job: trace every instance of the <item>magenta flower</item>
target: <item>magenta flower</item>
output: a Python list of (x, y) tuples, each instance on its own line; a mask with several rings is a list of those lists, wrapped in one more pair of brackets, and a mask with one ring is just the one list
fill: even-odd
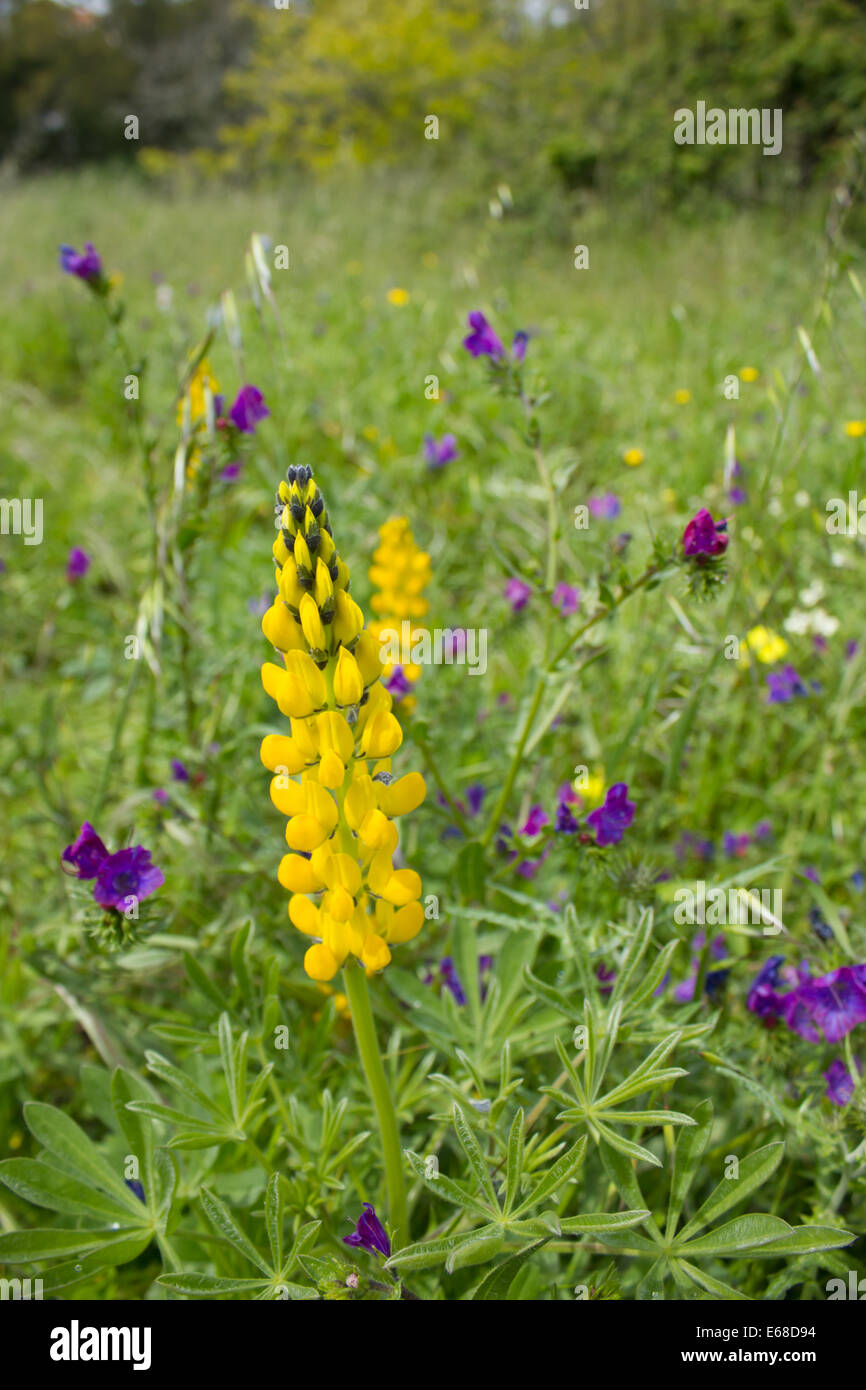
[(524, 825), (520, 829), (520, 833), (527, 836), (534, 836), (540, 833), (544, 826), (548, 825), (548, 818), (543, 808), (539, 805), (533, 805), (530, 810)]
[(239, 432), (250, 434), (254, 433), (257, 424), (271, 414), (264, 403), (263, 394), (253, 385), (244, 385), (240, 390), (229, 413), (230, 418)]
[(563, 582), (555, 586), (552, 596), (553, 605), (558, 609), (563, 616), (570, 616), (577, 612), (580, 604), (581, 596), (580, 590)]
[(66, 273), (90, 283), (98, 282), (102, 275), (102, 268), (101, 259), (92, 242), (87, 242), (83, 252), (79, 253), (70, 245), (64, 244), (60, 246), (59, 264), (61, 269)]
[(241, 461), (233, 461), (226, 465), (220, 472), (219, 476), (222, 481), (231, 482), (236, 481), (241, 473), (243, 465)]
[(687, 525), (682, 538), (683, 548), (685, 556), (700, 557), (720, 555), (726, 550), (729, 538), (726, 533), (727, 521), (714, 522), (709, 511), (703, 507)]
[(456, 436), (452, 433), (446, 433), (438, 443), (432, 434), (428, 433), (424, 436), (423, 450), (426, 461), (430, 469), (439, 469), (460, 456), (457, 446)]
[(505, 358), (505, 350), (501, 341), (484, 316), (480, 311), (475, 311), (468, 314), (468, 322), (471, 332), (463, 341), (463, 345), (473, 357), (486, 356), (494, 360)]
[(75, 872), (75, 876), (82, 880), (87, 880), (95, 878), (103, 861), (108, 857), (108, 850), (89, 822), (84, 822), (75, 841), (63, 850), (61, 858), (62, 863), (71, 865)]
[(83, 577), (88, 572), (91, 562), (89, 555), (79, 547), (73, 547), (69, 553), (67, 564), (66, 577), (69, 582), (74, 582)]
[(390, 1242), (386, 1231), (376, 1215), (373, 1205), (366, 1202), (363, 1205), (363, 1213), (357, 1222), (355, 1230), (348, 1236), (343, 1238), (343, 1242), (351, 1246), (365, 1249), (373, 1253), (379, 1253), (388, 1258), (391, 1253)]
[(513, 612), (517, 613), (525, 607), (532, 593), (531, 586), (524, 581), (516, 577), (509, 580), (504, 589), (504, 596), (511, 605)]
[(104, 859), (97, 874), (94, 889), (94, 899), (102, 907), (123, 911), (131, 898), (141, 901), (159, 888), (165, 881), (163, 872), (151, 862), (150, 852), (139, 845), (118, 851)]
[(588, 505), (591, 514), (596, 517), (609, 520), (616, 519), (621, 513), (621, 504), (619, 498), (613, 492), (609, 492), (590, 499)]
[(607, 791), (604, 804), (593, 811), (586, 817), (586, 822), (596, 834), (596, 842), (600, 848), (619, 843), (622, 839), (625, 829), (632, 824), (635, 812), (635, 804), (627, 800), (628, 788), (627, 783), (621, 782), (613, 785)]

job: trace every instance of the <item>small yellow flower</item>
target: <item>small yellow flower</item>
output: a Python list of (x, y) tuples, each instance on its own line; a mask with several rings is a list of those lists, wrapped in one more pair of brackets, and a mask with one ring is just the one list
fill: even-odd
[(645, 454), (640, 448), (632, 447), (625, 451), (623, 455), (623, 460), (628, 466), (635, 467), (640, 465), (644, 460)]
[(760, 374), (758, 369), (752, 366), (747, 366), (740, 369), (738, 374), (741, 381), (745, 383), (751, 383), (757, 380)]
[(688, 404), (691, 400), (691, 391), (685, 388), (679, 388), (674, 393), (674, 402), (681, 405)]
[(410, 295), (408, 291), (402, 288), (394, 287), (387, 291), (387, 299), (390, 304), (399, 307), (405, 306), (410, 301)]
[(599, 769), (587, 775), (586, 785), (578, 792), (585, 805), (597, 805), (603, 801), (605, 789), (605, 778), (604, 769)]
[(852, 420), (845, 423), (845, 433), (848, 438), (860, 438), (866, 435), (866, 420)]
[(782, 658), (788, 652), (788, 644), (784, 638), (760, 624), (749, 631), (742, 644), (738, 665), (742, 668), (747, 668), (751, 661), (750, 653), (754, 653), (758, 660), (765, 664), (772, 664)]
[(219, 393), (219, 383), (213, 374), (207, 358), (202, 358), (189, 381), (177, 407), (177, 423), (179, 428), (183, 426), (187, 399), (189, 403), (189, 413), (190, 425), (194, 429), (206, 419), (206, 401), (205, 388), (208, 388), (213, 397)]
[(379, 437), (379, 431), (377, 427), (373, 425), (368, 425), (363, 427), (362, 431), (362, 435), (367, 442), (375, 443)]

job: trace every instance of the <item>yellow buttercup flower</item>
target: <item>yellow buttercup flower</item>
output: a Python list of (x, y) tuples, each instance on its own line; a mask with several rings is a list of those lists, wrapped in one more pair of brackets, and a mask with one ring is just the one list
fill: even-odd
[(394, 287), (387, 291), (387, 299), (390, 304), (399, 307), (405, 306), (410, 301), (410, 295), (408, 291), (402, 288)]
[(738, 373), (740, 380), (746, 383), (751, 383), (757, 380), (760, 374), (759, 369), (752, 366), (747, 366), (740, 369)]
[(742, 668), (746, 668), (750, 665), (752, 652), (763, 664), (771, 664), (781, 659), (788, 652), (788, 644), (784, 638), (763, 626), (758, 625), (749, 631), (742, 643), (738, 664)]
[(866, 435), (866, 420), (852, 420), (845, 423), (845, 433), (848, 438), (860, 438)]
[(625, 451), (623, 455), (623, 459), (626, 464), (633, 467), (638, 466), (644, 461), (645, 454), (640, 448), (632, 447)]
[[(347, 592), (350, 571), (337, 553), (324, 501), (308, 467), (291, 467), (277, 494), (282, 506), (280, 536), (273, 547), (279, 596), (262, 620), (263, 631), (283, 660), (262, 666), (263, 687), (291, 722), (291, 734), (268, 734), (261, 746), (261, 762), (274, 774), (270, 790), (272, 802), (286, 818), (287, 852), (278, 867), (279, 882), (291, 895), (287, 911), (294, 928), (311, 940), (304, 958), (306, 974), (317, 982), (328, 983), (352, 955), (371, 973), (382, 970), (391, 960), (391, 947), (411, 940), (424, 926), (420, 877), (410, 869), (393, 867), (399, 840), (396, 818), (414, 811), (427, 794), (423, 777), (414, 771), (395, 781), (389, 761), (402, 742), (402, 730), (392, 711), (392, 697), (382, 684), (376, 639), (363, 625), (363, 613)], [(414, 565), (411, 572), (423, 575), (424, 565)]]
[(688, 404), (692, 399), (690, 390), (683, 388), (674, 391), (674, 401), (678, 404)]

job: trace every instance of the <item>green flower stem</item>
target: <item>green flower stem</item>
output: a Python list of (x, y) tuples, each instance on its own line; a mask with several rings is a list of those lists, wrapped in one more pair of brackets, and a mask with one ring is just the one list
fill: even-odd
[(377, 1115), (382, 1144), (393, 1248), (398, 1249), (408, 1241), (408, 1219), (401, 1146), (396, 1116), (377, 1040), (366, 975), (364, 968), (347, 961), (344, 977), (358, 1049), (371, 1098)]

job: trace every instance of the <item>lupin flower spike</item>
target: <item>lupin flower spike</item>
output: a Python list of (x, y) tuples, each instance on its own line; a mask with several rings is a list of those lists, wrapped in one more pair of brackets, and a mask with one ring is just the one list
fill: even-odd
[(427, 794), (423, 777), (415, 771), (395, 780), (389, 759), (402, 743), (402, 730), (392, 711), (392, 697), (382, 684), (378, 647), (349, 591), (349, 568), (338, 555), (324, 500), (307, 466), (290, 467), (278, 491), (280, 531), (273, 548), (279, 594), (261, 622), (264, 634), (280, 654), (282, 664), (268, 662), (261, 668), (264, 688), (291, 722), (291, 734), (267, 735), (261, 746), (261, 760), (274, 775), (270, 797), (287, 819), (286, 837), (289, 850), (280, 863), (279, 880), (290, 893), (289, 916), (294, 926), (312, 941), (303, 960), (307, 974), (316, 981), (330, 981), (350, 955), (356, 957), (370, 974), (383, 969), (391, 959), (391, 946), (411, 940), (424, 924), (420, 877), (412, 869), (393, 867), (399, 834), (394, 819), (415, 809)]

